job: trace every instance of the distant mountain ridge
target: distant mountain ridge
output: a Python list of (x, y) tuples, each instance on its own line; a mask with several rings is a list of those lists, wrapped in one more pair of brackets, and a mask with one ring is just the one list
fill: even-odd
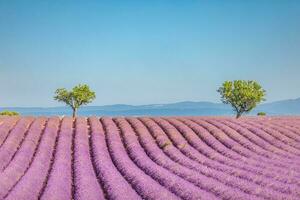
[(256, 110), (260, 110), (266, 112), (270, 114), (279, 115), (300, 115), (300, 98), (296, 98), (298, 99), (293, 99), (278, 101), (270, 103), (263, 104), (259, 106), (258, 107)]
[[(179, 116), (186, 116), (203, 115), (207, 116), (218, 115), (232, 115), (234, 114), (231, 107), (229, 105), (225, 105), (221, 103), (216, 103), (204, 101), (199, 102), (187, 101), (182, 102), (165, 104), (133, 105), (119, 104), (112, 105), (96, 106), (87, 106), (80, 108), (78, 114), (86, 116), (94, 115), (121, 116), (140, 116), (144, 115), (157, 116), (168, 116), (172, 115)], [(258, 112), (265, 112), (269, 115), (300, 115), (300, 98), (297, 99), (285, 100), (262, 104), (258, 106), (255, 110), (249, 114), (254, 115)], [(66, 107), (50, 107), (46, 108), (38, 107), (6, 107), (4, 108), (0, 108), (1, 110), (5, 110), (4, 109), (17, 111), (23, 115), (32, 115), (37, 116), (44, 115), (48, 116), (57, 115), (71, 115), (71, 110)]]

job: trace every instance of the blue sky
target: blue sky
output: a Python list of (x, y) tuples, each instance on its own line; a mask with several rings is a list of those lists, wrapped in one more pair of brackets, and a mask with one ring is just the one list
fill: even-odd
[(0, 1), (0, 106), (52, 106), (61, 105), (53, 100), (53, 94), (56, 88), (61, 87), (70, 88), (77, 83), (87, 83), (97, 94), (97, 98), (92, 105), (100, 105), (120, 103), (131, 104), (165, 103), (189, 100), (194, 101), (208, 101), (219, 102), (219, 96), (215, 90), (226, 80), (239, 79), (258, 80), (268, 92), (268, 101), (300, 97), (300, 1), (263, 0), (255, 1), (209, 1), (191, 0), (113, 1), (23, 1)]

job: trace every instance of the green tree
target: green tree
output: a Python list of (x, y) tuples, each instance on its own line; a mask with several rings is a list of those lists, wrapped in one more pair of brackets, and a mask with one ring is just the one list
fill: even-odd
[(266, 113), (264, 112), (259, 112), (258, 111), (257, 116), (266, 116)]
[(96, 97), (95, 92), (91, 91), (88, 85), (84, 84), (82, 85), (80, 84), (76, 86), (70, 91), (69, 91), (64, 88), (60, 88), (55, 91), (55, 94), (54, 99), (60, 102), (64, 102), (64, 103), (72, 108), (73, 112), (73, 117), (76, 117), (77, 111), (80, 106), (85, 105), (92, 102)]
[(236, 113), (236, 118), (237, 118), (241, 117), (243, 113), (248, 113), (260, 103), (265, 100), (264, 96), (265, 98), (266, 91), (255, 81), (236, 80), (234, 81), (225, 81), (221, 87), (217, 90), (220, 93), (222, 102), (226, 104), (230, 104), (234, 109)]
[(11, 116), (15, 116), (19, 115), (19, 113), (14, 111), (11, 111), (5, 110), (1, 112), (0, 111), (0, 115)]

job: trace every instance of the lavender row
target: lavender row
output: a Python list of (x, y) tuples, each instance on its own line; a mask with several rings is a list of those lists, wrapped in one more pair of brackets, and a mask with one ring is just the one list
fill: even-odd
[[(286, 154), (274, 160), (274, 158), (270, 152), (262, 151), (262, 149), (258, 146), (249, 141), (247, 137), (244, 137), (244, 135), (228, 126), (222, 123), (218, 122), (218, 120), (205, 120), (209, 123), (213, 125), (223, 132), (225, 135), (238, 145), (238, 150), (248, 157), (254, 160), (254, 162), (258, 161), (264, 168), (265, 169), (272, 168), (269, 170), (272, 170), (277, 173), (284, 173), (284, 169), (283, 171), (282, 168), (289, 167), (292, 165), (295, 165), (294, 160), (290, 159), (286, 159)], [(272, 159), (269, 158), (272, 157)]]
[(259, 124), (261, 123), (245, 122), (248, 124), (254, 127), (259, 128), (266, 133), (272, 136), (272, 137), (277, 139), (280, 143), (284, 144), (286, 147), (287, 148), (291, 149), (292, 153), (298, 156), (300, 155), (300, 145), (299, 143), (295, 143), (293, 139), (292, 139), (285, 135), (287, 134), (286, 131), (279, 131), (279, 129), (278, 128), (274, 129), (274, 128), (267, 126)]
[(195, 131), (200, 138), (201, 139), (205, 141), (208, 145), (209, 146), (211, 146), (213, 151), (217, 151), (219, 154), (216, 155), (220, 155), (225, 156), (228, 158), (234, 161), (238, 161), (243, 163), (252, 168), (256, 171), (261, 171), (263, 167), (255, 162), (253, 162), (253, 161), (249, 163), (249, 158), (245, 155), (240, 152), (236, 143), (232, 142), (229, 137), (215, 127), (206, 122), (203, 121), (199, 119), (195, 118), (191, 120), (184, 118), (178, 118), (178, 120), (179, 120), (187, 125)]
[(296, 163), (294, 163), (294, 160), (288, 159), (286, 157), (287, 152), (278, 152), (278, 148), (269, 143), (247, 129), (239, 125), (226, 120), (220, 120), (221, 123), (233, 129), (239, 133), (237, 134), (239, 134), (247, 138), (251, 143), (252, 144), (250, 148), (253, 148), (253, 151), (260, 149), (267, 151), (268, 158), (277, 162), (274, 164), (278, 166), (285, 169), (282, 173), (285, 174), (284, 171), (286, 171), (286, 169), (290, 169), (292, 170), (299, 171), (300, 169), (298, 168)]
[(297, 131), (299, 131), (299, 129), (297, 130), (293, 130), (293, 128), (289, 128), (288, 126), (284, 126), (284, 124), (276, 122), (272, 122), (258, 121), (259, 120), (255, 121), (255, 122), (260, 124), (264, 126), (267, 126), (273, 129), (280, 131), (280, 133), (284, 135), (293, 141), (289, 141), (289, 143), (295, 144), (299, 144), (300, 140), (300, 135), (298, 135)]
[(297, 135), (299, 135), (300, 137), (300, 122), (299, 122), (300, 120), (293, 120), (295, 121), (282, 122), (282, 124), (283, 124), (290, 128), (294, 128), (292, 129), (295, 130)]
[(297, 128), (293, 126), (288, 125), (284, 123), (279, 123), (281, 124), (276, 123), (272, 123), (272, 121), (270, 124), (279, 126), (279, 127), (284, 129), (285, 130), (291, 131), (294, 135), (293, 139), (297, 141), (298, 142), (300, 142), (300, 127)]
[[(191, 120), (201, 126), (207, 130), (223, 145), (229, 149), (229, 151), (240, 157), (235, 159), (241, 159), (245, 160), (245, 164), (256, 167), (257, 168), (265, 169), (266, 165), (268, 166), (268, 164), (267, 163), (263, 163), (262, 160), (255, 158), (253, 152), (250, 151), (231, 138), (227, 135), (228, 131), (224, 132), (224, 130), (221, 130), (217, 127), (209, 123), (204, 120), (200, 120), (196, 118), (192, 119)], [(223, 126), (223, 128), (225, 127), (227, 126)]]
[(263, 127), (258, 128), (258, 127), (248, 124), (243, 121), (237, 122), (234, 120), (230, 120), (230, 121), (243, 127), (249, 130), (254, 134), (255, 134), (275, 147), (276, 147), (278, 152), (280, 152), (285, 153), (287, 158), (292, 159), (292, 160), (298, 157), (297, 154), (297, 150), (285, 144), (281, 141), (268, 132), (267, 132), (262, 129)]
[(120, 136), (119, 130), (114, 123), (111, 118), (104, 117), (106, 118), (101, 118), (101, 122), (103, 123), (104, 127), (109, 151), (112, 159), (114, 163), (118, 169), (124, 177), (134, 188), (140, 196), (144, 199), (162, 199), (160, 200), (167, 199), (181, 199), (172, 193), (164, 187), (159, 183), (152, 179), (152, 177), (139, 168), (130, 158), (127, 153), (125, 148), (122, 143)]
[[(272, 154), (274, 159), (274, 157), (277, 159), (286, 158), (286, 156), (287, 152), (283, 151), (279, 148), (275, 147), (270, 143), (262, 138), (258, 135), (257, 135), (246, 128), (242, 126), (238, 123), (233, 123), (232, 121), (228, 120), (219, 120), (217, 119), (219, 122), (224, 124), (229, 127), (230, 127), (236, 131), (240, 134), (248, 139), (256, 147), (266, 150), (268, 153), (269, 151), (271, 156)], [(291, 162), (290, 160), (286, 160), (287, 162)]]
[[(153, 178), (159, 182), (164, 186), (177, 195), (184, 199), (216, 199), (217, 197), (203, 189), (203, 183), (199, 182), (200, 178), (196, 179), (197, 173), (192, 174), (188, 174), (189, 170), (178, 166), (166, 167), (168, 160), (160, 161), (159, 164), (156, 163), (148, 157), (146, 153), (140, 145), (136, 137), (135, 133), (129, 124), (125, 120), (121, 118), (117, 118), (115, 121), (117, 125), (121, 130), (122, 139), (124, 143), (130, 157), (139, 167)], [(193, 183), (184, 179), (183, 176), (190, 179), (193, 179)], [(175, 169), (177, 173), (173, 173)], [(202, 188), (198, 186), (201, 184)], [(153, 152), (154, 154), (159, 152)], [(195, 184), (196, 180), (198, 182)]]
[[(237, 187), (237, 185), (230, 185), (223, 181), (220, 176), (215, 175), (219, 172), (213, 172), (205, 166), (196, 164), (196, 162), (190, 159), (184, 155), (176, 148), (172, 145), (166, 136), (161, 128), (155, 123), (151, 120), (146, 118), (141, 118), (142, 123), (136, 119), (128, 119), (131, 124), (135, 127), (136, 133), (140, 136), (140, 141), (147, 153), (152, 159), (164, 166), (175, 173), (182, 176), (183, 178), (192, 182), (198, 186), (210, 192), (215, 194), (218, 198), (225, 199), (230, 199), (234, 198), (241, 199), (251, 199), (255, 197), (260, 198), (256, 193), (250, 193), (249, 184), (244, 187)], [(174, 134), (173, 130), (170, 134)], [(167, 143), (167, 146), (163, 145)], [(147, 127), (149, 130), (148, 132)]]
[(300, 118), (263, 117), (259, 118), (247, 117), (238, 120), (228, 117), (182, 117), (150, 118), (146, 117), (136, 118), (100, 118), (92, 117), (87, 119), (81, 117), (74, 119), (66, 117), (61, 120), (56, 117), (48, 119), (43, 117), (35, 118), (30, 117), (18, 118), (0, 118), (0, 181), (0, 199), (77, 199), (212, 199), (298, 199), (300, 195), (300, 144)]
[(14, 158), (11, 162), (4, 170), (4, 171), (0, 173), (0, 199), (3, 199), (8, 193), (14, 185), (16, 185), (19, 180), (24, 174), (30, 165), (39, 142), (46, 119), (44, 118), (37, 118), (33, 123), (28, 132), (28, 134), (24, 141), (23, 145), (21, 147)]
[[(284, 129), (288, 129), (293, 127), (298, 131), (291, 133), (293, 134), (289, 135), (284, 134), (283, 135), (292, 139), (298, 138), (298, 140), (300, 135), (297, 133), (299, 130), (299, 126), (297, 130), (296, 126), (297, 128), (297, 124), (299, 124), (300, 118), (277, 118), (279, 119), (272, 117), (268, 117), (270, 118), (254, 118), (251, 120), (248, 121), (251, 122), (257, 123), (262, 125), (271, 126), (281, 127)], [(281, 132), (278, 136), (281, 136), (282, 134)]]
[[(275, 197), (284, 199), (287, 195), (293, 191), (288, 188), (282, 187), (278, 187), (277, 183), (276, 187), (268, 187), (267, 184), (263, 187), (260, 185), (237, 176), (234, 174), (229, 174), (219, 169), (214, 168), (214, 165), (206, 165), (206, 163), (200, 164), (195, 161), (182, 153), (180, 150), (184, 149), (189, 150), (188, 146), (182, 137), (180, 139), (180, 133), (171, 125), (167, 122), (163, 120), (158, 118), (154, 118), (154, 122), (152, 120), (143, 118), (142, 120), (149, 129), (153, 137), (155, 137), (158, 144), (160, 146), (167, 143), (168, 145), (161, 149), (171, 158), (172, 158), (179, 163), (187, 167), (203, 174), (206, 176), (216, 180), (212, 186), (218, 185), (217, 189), (224, 189), (230, 186), (233, 193), (233, 195), (228, 195), (228, 198), (232, 198), (240, 193), (237, 189), (247, 194), (250, 194), (254, 196), (259, 196), (265, 198), (273, 198)], [(287, 194), (283, 194), (277, 191), (285, 192)], [(229, 190), (227, 189), (225, 190), (224, 194)], [(285, 184), (280, 184), (283, 186)], [(174, 141), (175, 146), (173, 144)], [(178, 146), (178, 148), (174, 147)]]
[(22, 118), (16, 125), (11, 132), (0, 148), (0, 171), (3, 171), (3, 169), (10, 161), (15, 153), (18, 149), (21, 143), (23, 138), (24, 138), (28, 128), (33, 121), (33, 118)]
[(72, 199), (72, 179), (71, 156), (71, 152), (73, 132), (73, 119), (69, 117), (65, 117), (61, 122), (60, 128), (58, 134), (57, 144), (56, 149), (54, 156), (52, 169), (50, 171), (48, 180), (45, 186), (45, 189), (42, 194), (40, 194), (42, 200), (46, 200), (50, 199), (55, 200)]
[(246, 151), (245, 148), (241, 147), (237, 142), (233, 140), (227, 135), (216, 127), (208, 123), (203, 120), (200, 120), (196, 118), (192, 119), (192, 121), (196, 123), (197, 123), (197, 125), (202, 127), (206, 129), (213, 136), (215, 140), (217, 140), (220, 145), (216, 145), (215, 148), (221, 149), (225, 151), (231, 155), (234, 160), (237, 160), (244, 163), (244, 164), (253, 168), (260, 172), (265, 172), (269, 173), (271, 170), (273, 174), (278, 173), (274, 168), (270, 169), (270, 165), (267, 164), (269, 163), (262, 163), (261, 160), (256, 159), (251, 156), (252, 152), (250, 151)]
[(136, 192), (133, 188), (126, 180), (118, 170), (115, 166), (111, 158), (106, 144), (104, 131), (103, 127), (98, 118), (94, 117), (90, 117), (89, 121), (91, 128), (91, 144), (95, 165), (96, 170), (96, 174), (103, 184), (104, 191), (107, 197), (108, 198), (114, 200), (131, 199), (133, 200), (142, 199)]
[(8, 117), (1, 119), (4, 121), (1, 121), (2, 123), (0, 127), (0, 147), (1, 147), (3, 143), (8, 136), (11, 130), (12, 130), (19, 119), (18, 117)]
[(46, 180), (50, 165), (57, 135), (59, 124), (59, 118), (55, 117), (49, 119), (35, 156), (30, 166), (24, 175), (19, 181), (12, 189), (5, 199), (10, 200), (25, 200), (29, 199), (33, 200), (39, 198), (40, 191), (42, 190), (47, 180)]
[(86, 119), (82, 117), (78, 117), (75, 122), (76, 126), (75, 127), (74, 152), (74, 176), (75, 195), (74, 200), (93, 200), (97, 199), (98, 200), (105, 199), (103, 191), (98, 181), (92, 164), (90, 152), (89, 141), (89, 135), (87, 127), (87, 123)]
[[(171, 118), (166, 118), (166, 120), (176, 127), (181, 132), (188, 142), (194, 149), (198, 151), (190, 155), (200, 163), (202, 163), (205, 157), (224, 168), (228, 168), (228, 173), (235, 173), (239, 176), (244, 178), (250, 180), (260, 183), (264, 181), (259, 177), (262, 177), (273, 180), (275, 182), (281, 182), (287, 184), (298, 184), (297, 179), (291, 178), (281, 177), (277, 177), (276, 174), (266, 172), (264, 173), (250, 166), (246, 165), (241, 162), (229, 156), (225, 147), (223, 150), (219, 143), (215, 138), (211, 136), (207, 130), (188, 120), (181, 118), (180, 120), (176, 120)], [(231, 169), (240, 170), (236, 172)]]

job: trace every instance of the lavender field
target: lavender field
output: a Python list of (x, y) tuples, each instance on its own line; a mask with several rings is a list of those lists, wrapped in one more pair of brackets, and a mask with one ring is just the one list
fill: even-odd
[(83, 200), (112, 199), (126, 200), (131, 199), (205, 199), (209, 200), (218, 199), (300, 199), (300, 117), (246, 117), (238, 120), (227, 117), (119, 117), (113, 118), (79, 117), (74, 120), (68, 117), (61, 118), (55, 117), (1, 117), (0, 122), (0, 199), (16, 200), (53, 199), (58, 200), (79, 199)]

